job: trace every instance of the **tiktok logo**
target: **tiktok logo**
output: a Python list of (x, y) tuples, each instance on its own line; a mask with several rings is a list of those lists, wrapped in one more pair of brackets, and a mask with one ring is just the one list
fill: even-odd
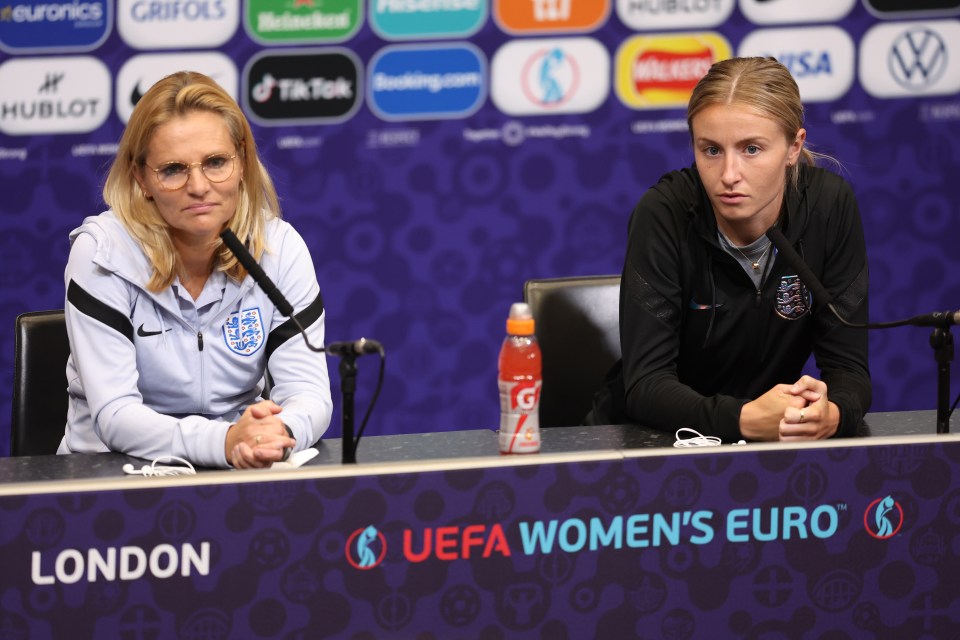
[(387, 546), (385, 538), (372, 524), (365, 528), (356, 530), (347, 540), (345, 548), (345, 554), (348, 561), (355, 569), (370, 570), (381, 564), (386, 554)]
[(892, 537), (898, 533), (903, 525), (904, 517), (902, 506), (890, 496), (873, 501), (867, 508), (864, 514), (864, 527), (872, 537), (882, 540)]

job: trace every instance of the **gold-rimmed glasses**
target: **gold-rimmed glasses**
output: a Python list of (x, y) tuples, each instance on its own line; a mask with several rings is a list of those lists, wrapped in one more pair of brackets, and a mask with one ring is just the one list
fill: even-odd
[(158, 182), (163, 190), (170, 191), (178, 190), (186, 185), (193, 167), (199, 167), (205, 178), (211, 182), (220, 183), (229, 179), (233, 174), (235, 167), (235, 159), (237, 155), (214, 154), (201, 161), (193, 163), (169, 162), (155, 168), (145, 164), (150, 169), (155, 172)]

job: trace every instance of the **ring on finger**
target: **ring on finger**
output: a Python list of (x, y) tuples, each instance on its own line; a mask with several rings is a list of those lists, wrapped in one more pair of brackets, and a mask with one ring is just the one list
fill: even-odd
[(799, 422), (802, 423), (804, 422), (804, 412), (802, 408), (799, 413)]
[[(261, 444), (262, 435), (258, 434), (255, 439), (255, 443), (258, 445)], [(802, 411), (801, 413), (801, 422), (802, 420)]]

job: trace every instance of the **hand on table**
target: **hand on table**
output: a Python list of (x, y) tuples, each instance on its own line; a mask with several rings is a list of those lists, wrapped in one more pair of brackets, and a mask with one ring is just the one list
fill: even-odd
[(225, 442), (225, 451), (227, 459), (235, 468), (242, 469), (269, 467), (273, 462), (284, 460), (284, 449), (293, 448), (296, 442), (288, 433), (279, 415), (283, 408), (269, 400), (264, 400), (248, 407), (237, 422), (228, 429)]

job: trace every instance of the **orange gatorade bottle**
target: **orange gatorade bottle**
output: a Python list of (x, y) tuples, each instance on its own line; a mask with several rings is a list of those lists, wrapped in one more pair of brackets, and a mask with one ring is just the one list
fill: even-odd
[(499, 373), (498, 378), (501, 413), (499, 433), (499, 449), (501, 453), (534, 453), (540, 451), (541, 441), (538, 410), (542, 383), (542, 366), (541, 351), (534, 332), (535, 325), (530, 308), (526, 303), (513, 303), (506, 323), (507, 335), (503, 342), (499, 356)]

